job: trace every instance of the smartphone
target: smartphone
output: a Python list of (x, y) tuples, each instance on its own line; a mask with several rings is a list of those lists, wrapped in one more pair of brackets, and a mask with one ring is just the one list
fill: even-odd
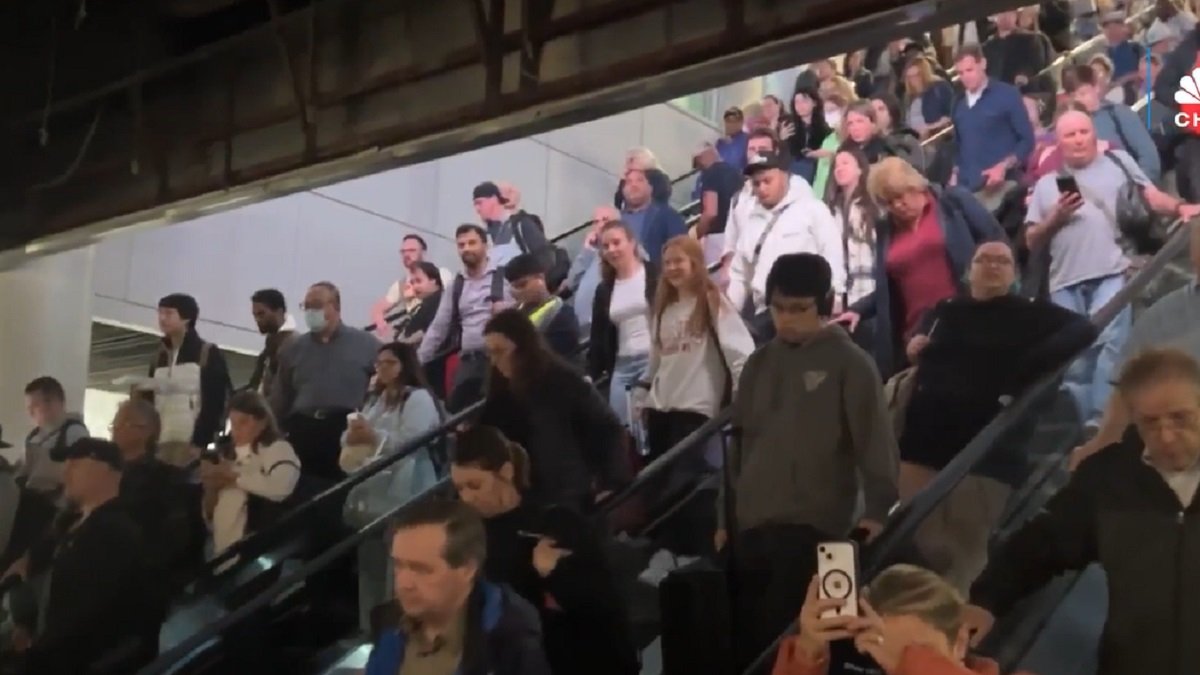
[(1076, 179), (1072, 176), (1058, 176), (1056, 181), (1059, 192), (1064, 195), (1070, 193), (1080, 194), (1080, 191)]
[(859, 616), (858, 561), (858, 547), (854, 541), (821, 542), (817, 548), (817, 558), (818, 597), (822, 599), (842, 599), (845, 603), (839, 608), (825, 611), (821, 618), (831, 618), (841, 616)]

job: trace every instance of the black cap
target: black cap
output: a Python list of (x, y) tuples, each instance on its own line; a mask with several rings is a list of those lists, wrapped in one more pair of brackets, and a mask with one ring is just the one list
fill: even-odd
[(744, 172), (748, 177), (760, 171), (770, 169), (777, 169), (787, 172), (790, 168), (789, 164), (781, 154), (777, 153), (766, 152), (757, 155), (748, 162), (745, 168)]
[(0, 449), (10, 448), (14, 447), (9, 443), (5, 442), (3, 439), (3, 428), (4, 427), (0, 426)]
[(60, 462), (72, 459), (90, 459), (107, 464), (115, 470), (120, 471), (124, 465), (121, 453), (117, 445), (104, 439), (85, 437), (76, 441), (64, 449), (55, 448), (50, 451), (50, 460)]
[(498, 199), (503, 203), (505, 201), (498, 186), (494, 182), (488, 181), (476, 186), (473, 191), (473, 200), (483, 198), (494, 197)]

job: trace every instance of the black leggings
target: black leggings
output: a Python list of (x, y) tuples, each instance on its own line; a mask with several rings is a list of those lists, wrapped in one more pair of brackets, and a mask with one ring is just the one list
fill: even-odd
[[(712, 534), (715, 528), (715, 492), (706, 490), (696, 495), (662, 523), (655, 539), (665, 548), (678, 555), (699, 555), (712, 553)], [(691, 491), (699, 480), (712, 471), (703, 455), (708, 443), (701, 443), (678, 458), (669, 471), (647, 488), (650, 518), (658, 517)], [(651, 462), (669, 450), (709, 420), (707, 416), (693, 412), (648, 410), (646, 424), (647, 443)]]

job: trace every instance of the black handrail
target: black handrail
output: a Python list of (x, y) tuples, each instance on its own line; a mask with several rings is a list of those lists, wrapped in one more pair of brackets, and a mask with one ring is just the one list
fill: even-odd
[[(449, 479), (443, 479), (432, 487), (404, 502), (307, 562), (292, 573), (284, 575), (266, 589), (219, 619), (160, 655), (150, 664), (138, 671), (137, 675), (162, 675), (173, 671), (176, 666), (228, 630), (268, 606), (279, 596), (284, 594), (355, 549), (361, 542), (380, 533), (397, 513), (413, 504), (446, 491), (450, 486)], [(629, 485), (599, 503), (596, 508), (603, 515), (610, 514), (686, 452), (694, 451), (727, 424), (732, 411), (726, 408), (644, 468)]]
[[(1070, 361), (1052, 374), (1041, 379), (1020, 395), (985, 427), (912, 499), (894, 512), (877, 538), (864, 551), (861, 571), (868, 582), (881, 571), (883, 567), (901, 551), (924, 520), (991, 452), (1005, 435), (1025, 422), (1026, 416), (1046, 394), (1057, 390), (1059, 380), (1069, 367)], [(1187, 227), (1176, 221), (1172, 234), (1162, 248), (1115, 296), (1091, 317), (1092, 322), (1102, 330), (1144, 290), (1188, 244), (1189, 235)], [(795, 627), (794, 621), (755, 661), (742, 675), (754, 675), (774, 657), (780, 643)]]
[[(397, 452), (377, 458), (359, 470), (349, 475), (343, 480), (283, 514), (270, 528), (254, 533), (235, 542), (226, 550), (206, 563), (202, 575), (211, 575), (223, 565), (257, 547), (263, 542), (283, 531), (286, 526), (296, 522), (302, 517), (327, 504), (330, 500), (346, 495), (351, 489), (375, 476), (453, 431), (481, 410), (484, 404), (482, 400), (474, 403), (463, 410), (451, 416), (440, 426), (422, 433), (402, 446)], [(261, 555), (261, 551), (250, 554)]]

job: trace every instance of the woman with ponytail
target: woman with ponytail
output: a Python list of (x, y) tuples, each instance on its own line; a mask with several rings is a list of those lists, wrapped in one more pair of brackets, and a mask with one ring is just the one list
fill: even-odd
[(508, 439), (495, 427), (480, 425), (460, 433), (457, 439), (449, 475), (462, 501), (476, 510), (485, 520), (488, 553), (483, 572), (488, 580), (507, 584), (539, 610), (545, 650), (554, 675), (636, 675), (640, 670), (625, 607), (592, 524), (576, 512), (561, 506), (543, 507), (529, 497), (531, 482), (529, 457), (520, 445)]

